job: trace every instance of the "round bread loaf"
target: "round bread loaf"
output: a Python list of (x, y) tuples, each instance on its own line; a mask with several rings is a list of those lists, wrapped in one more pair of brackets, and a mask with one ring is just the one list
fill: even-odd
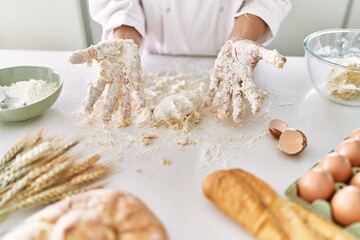
[(2, 239), (7, 240), (21, 239), (26, 240), (86, 240), (163, 240), (168, 239), (166, 232), (162, 224), (141, 200), (130, 194), (122, 191), (110, 189), (101, 189), (99, 190), (94, 190), (67, 198), (61, 201), (49, 206), (28, 218), (18, 227), (7, 233)]

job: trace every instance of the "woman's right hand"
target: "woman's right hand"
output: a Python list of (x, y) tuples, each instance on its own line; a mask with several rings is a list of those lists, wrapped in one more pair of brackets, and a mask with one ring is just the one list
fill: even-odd
[(81, 64), (87, 62), (89, 66), (94, 59), (98, 62), (100, 73), (96, 82), (91, 87), (85, 102), (85, 111), (91, 114), (94, 105), (98, 100), (102, 94), (107, 84), (108, 90), (103, 109), (103, 118), (104, 122), (110, 121), (112, 116), (116, 110), (120, 107), (121, 115), (119, 126), (124, 127), (129, 125), (131, 121), (132, 106), (131, 103), (131, 92), (134, 92), (134, 98), (140, 108), (146, 107), (146, 102), (141, 81), (142, 70), (140, 60), (138, 45), (133, 40), (128, 39), (124, 40), (113, 40), (103, 41), (96, 45), (83, 50), (77, 51), (70, 56), (69, 61), (74, 64)]

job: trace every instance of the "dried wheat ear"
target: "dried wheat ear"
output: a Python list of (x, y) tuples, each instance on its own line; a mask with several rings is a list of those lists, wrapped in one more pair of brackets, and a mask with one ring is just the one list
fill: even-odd
[(71, 195), (102, 187), (106, 184), (98, 181), (109, 175), (111, 167), (111, 162), (106, 162), (100, 161), (100, 156), (96, 154), (88, 157), (83, 157), (79, 154), (71, 154), (68, 152), (79, 144), (79, 140), (74, 140), (67, 142), (59, 136), (45, 136), (45, 132), (41, 131), (36, 134), (30, 134), (26, 136), (8, 150), (3, 157), (0, 158), (0, 222), (5, 220), (10, 214), (26, 208), (44, 205), (52, 203)]

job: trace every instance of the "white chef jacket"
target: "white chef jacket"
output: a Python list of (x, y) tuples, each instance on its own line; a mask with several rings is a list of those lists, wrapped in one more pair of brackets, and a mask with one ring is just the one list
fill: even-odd
[(220, 50), (226, 41), (233, 27), (236, 17), (246, 13), (250, 13), (258, 16), (266, 22), (269, 27), (264, 36), (258, 41), (263, 44), (268, 44), (278, 31), (280, 23), (286, 16), (290, 9), (291, 5), (289, 0), (249, 0), (245, 1), (239, 0), (89, 0), (90, 14), (94, 20), (101, 24), (103, 28), (103, 32), (102, 39), (112, 39), (112, 35), (113, 29), (123, 25), (133, 26), (145, 39), (144, 47), (149, 53), (179, 55), (193, 55), (212, 56), (217, 55)]

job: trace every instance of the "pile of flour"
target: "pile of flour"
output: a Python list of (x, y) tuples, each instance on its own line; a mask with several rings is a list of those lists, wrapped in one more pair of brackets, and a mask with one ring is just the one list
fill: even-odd
[(13, 83), (9, 86), (0, 86), (5, 92), (8, 96), (13, 97), (21, 98), (25, 100), (28, 105), (41, 100), (47, 97), (53, 93), (58, 89), (58, 85), (57, 84), (53, 82), (49, 82), (41, 79), (38, 80), (32, 79), (24, 81), (19, 81), (15, 83)]
[(206, 87), (205, 82), (208, 76), (184, 75), (179, 75), (173, 72), (166, 74), (150, 74), (144, 76), (145, 85), (144, 90), (147, 99), (148, 99), (147, 108), (143, 110), (136, 120), (137, 127), (167, 127), (176, 131), (181, 130), (188, 132), (201, 120), (201, 110), (206, 92)]

